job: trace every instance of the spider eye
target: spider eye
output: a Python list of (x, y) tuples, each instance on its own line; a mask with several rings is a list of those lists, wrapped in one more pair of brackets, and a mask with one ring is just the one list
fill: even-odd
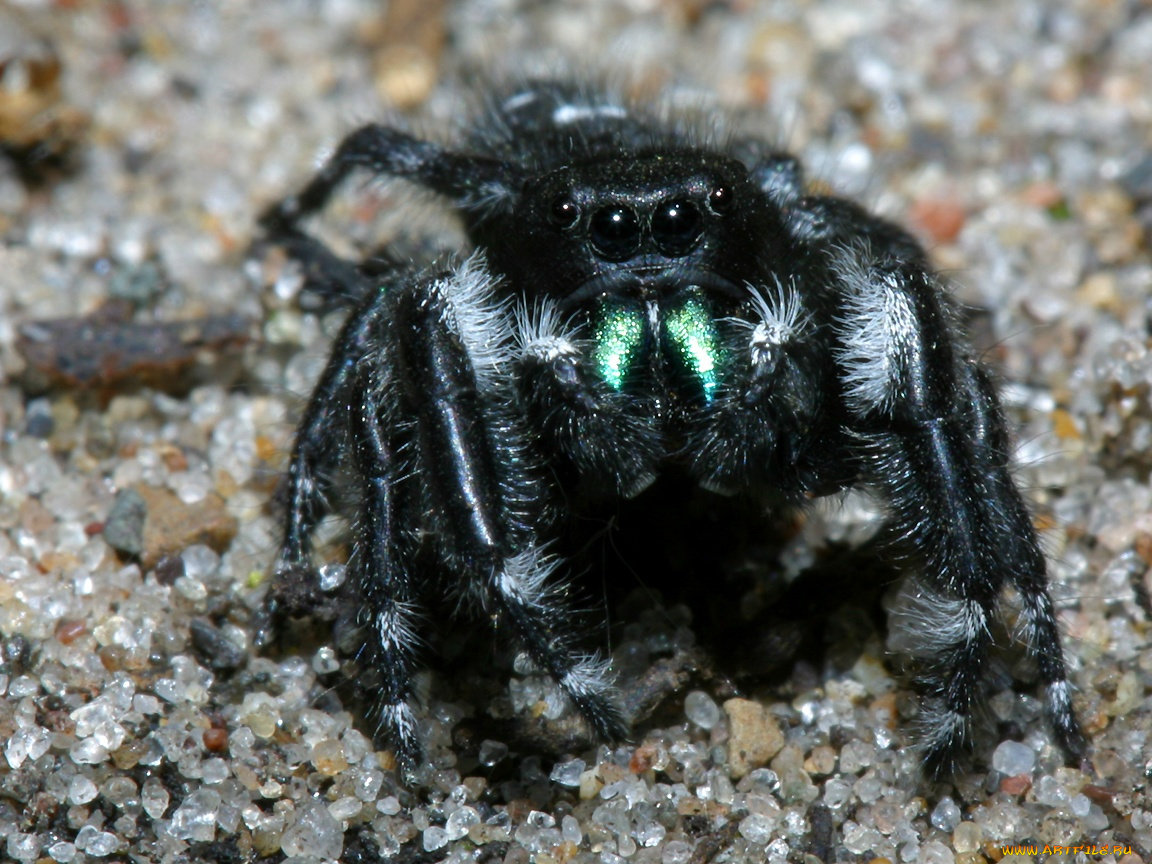
[(556, 227), (562, 229), (570, 229), (576, 225), (581, 215), (579, 206), (566, 195), (560, 195), (551, 202), (549, 213), (549, 221)]
[(642, 236), (640, 220), (634, 211), (625, 205), (604, 207), (593, 214), (590, 227), (590, 240), (595, 251), (604, 259), (610, 261), (623, 261), (635, 254), (640, 248)]
[(694, 248), (703, 230), (701, 214), (696, 206), (688, 201), (675, 199), (662, 202), (656, 209), (651, 222), (653, 238), (662, 252), (673, 257), (685, 255)]
[(731, 209), (733, 203), (734, 197), (733, 193), (730, 187), (720, 185), (713, 188), (708, 199), (708, 206), (712, 213), (716, 215), (721, 215)]

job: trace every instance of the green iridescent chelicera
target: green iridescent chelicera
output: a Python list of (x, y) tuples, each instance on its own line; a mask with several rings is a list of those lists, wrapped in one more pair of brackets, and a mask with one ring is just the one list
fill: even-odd
[(718, 335), (714, 320), (706, 303), (697, 297), (689, 297), (683, 304), (668, 311), (663, 320), (664, 335), (678, 355), (680, 360), (699, 382), (706, 402), (712, 402), (718, 383), (718, 367), (722, 361)]
[(597, 372), (613, 389), (620, 391), (624, 386), (626, 377), (642, 342), (644, 333), (645, 317), (643, 310), (636, 306), (602, 303), (596, 320), (595, 335), (594, 361)]
[[(660, 344), (673, 355), (666, 358), (686, 370), (699, 383), (705, 402), (711, 402), (719, 381), (718, 369), (722, 361), (722, 352), (714, 320), (707, 303), (699, 296), (689, 296), (679, 304), (665, 309), (662, 314)], [(644, 343), (649, 313), (640, 305), (603, 301), (598, 310), (594, 327), (595, 339), (593, 358), (597, 372), (613, 389), (620, 391), (626, 386), (630, 372)]]

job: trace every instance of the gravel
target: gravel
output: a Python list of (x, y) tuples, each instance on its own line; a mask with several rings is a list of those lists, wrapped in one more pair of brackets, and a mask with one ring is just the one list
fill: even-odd
[[(972, 864), (1001, 858), (1003, 846), (1108, 847), (1101, 860), (1148, 861), (1152, 840), (1148, 619), (1152, 577), (1152, 354), (1149, 350), (1152, 208), (1152, 7), (1085, 0), (705, 3), (695, 0), (559, 3), (498, 0), (380, 4), (366, 0), (292, 0), (271, 4), (21, 2), (0, 7), (0, 62), (21, 55), (19, 32), (45, 36), (60, 59), (60, 93), (36, 93), (46, 108), (21, 131), (73, 142), (72, 166), (34, 177), (0, 160), (0, 853), (13, 861), (376, 860), (701, 864), (706, 861), (874, 861)], [(915, 704), (879, 633), (864, 635), (853, 664), (798, 668), (781, 687), (756, 692), (762, 710), (730, 710), (726, 694), (692, 687), (635, 730), (635, 742), (544, 756), (476, 724), (494, 712), (565, 713), (549, 683), (520, 664), (499, 670), (483, 702), (451, 674), (422, 675), (431, 762), (416, 788), (404, 789), (338, 685), (346, 664), (322, 622), (288, 651), (256, 656), (249, 626), (278, 535), (270, 502), (298, 414), (339, 318), (301, 308), (299, 274), (272, 253), (250, 253), (258, 211), (297, 186), (355, 123), (388, 117), (432, 133), (452, 127), (468, 100), (461, 83), (510, 65), (523, 69), (615, 67), (642, 91), (741, 114), (743, 124), (797, 151), (821, 183), (917, 230), (971, 315), (976, 340), (1005, 381), (1005, 405), (1018, 429), (1018, 474), (1036, 506), (1092, 756), (1078, 767), (1062, 764), (1022, 667), (999, 681), (988, 712), (1003, 740), (983, 740), (971, 767), (948, 782), (925, 781), (909, 744)], [(23, 323), (95, 313), (109, 299), (130, 304), (137, 325), (237, 314), (251, 327), (246, 343), (199, 355), (166, 385), (36, 389), (17, 344)], [(435, 216), (389, 215), (390, 191), (368, 183), (345, 194), (318, 228), (348, 252), (407, 231), (453, 246)], [(866, 505), (819, 509), (781, 559), (798, 570), (830, 539), (855, 539), (868, 529)], [(628, 623), (630, 663), (691, 644), (690, 610)], [(782, 747), (737, 778), (729, 748), (744, 715), (783, 734)], [(0, 94), (0, 132), (9, 124), (19, 81), (9, 75)], [(331, 561), (340, 562), (338, 527), (322, 527)], [(138, 522), (141, 503), (167, 527), (151, 534)], [(421, 22), (420, 38), (405, 38), (404, 20)], [(328, 585), (344, 578), (338, 562), (324, 572)]]

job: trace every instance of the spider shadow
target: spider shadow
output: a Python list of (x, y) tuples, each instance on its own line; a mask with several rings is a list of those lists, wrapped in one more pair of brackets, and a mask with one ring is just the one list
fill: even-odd
[[(605, 501), (575, 492), (552, 548), (567, 559), (572, 581), (569, 592), (578, 605), (587, 649), (612, 652), (625, 712), (636, 741), (648, 730), (683, 723), (682, 697), (691, 689), (702, 688), (719, 701), (764, 690), (780, 696), (800, 693), (818, 685), (826, 676), (847, 672), (884, 632), (886, 617), (880, 598), (901, 573), (879, 543), (856, 547), (832, 544), (815, 551), (815, 563), (791, 581), (780, 562), (781, 551), (800, 529), (804, 517), (794, 512), (768, 513), (760, 503), (701, 491), (689, 478), (670, 474), (634, 499)], [(442, 695), (478, 705), (505, 703), (515, 650), (508, 639), (493, 639), (489, 627), (436, 628), (426, 660), (431, 664)], [(597, 744), (574, 711), (551, 720), (531, 708), (517, 712), (478, 712), (461, 725), (455, 737), (466, 753), (484, 739), (502, 740), (514, 750), (552, 756), (581, 752)], [(429, 619), (444, 621), (437, 610)]]

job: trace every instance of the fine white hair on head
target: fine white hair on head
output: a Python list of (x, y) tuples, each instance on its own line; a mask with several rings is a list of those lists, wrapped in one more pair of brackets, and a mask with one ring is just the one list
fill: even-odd
[(512, 330), (508, 303), (495, 300), (495, 289), (498, 280), (489, 271), (485, 257), (481, 252), (475, 252), (459, 265), (451, 275), (436, 282), (435, 289), (447, 302), (447, 325), (461, 340), (472, 362), (479, 386), (486, 388), (492, 386), (494, 377), (511, 359)]
[(549, 298), (541, 298), (534, 301), (531, 308), (523, 301), (515, 308), (513, 325), (515, 342), (522, 357), (531, 357), (545, 361), (551, 361), (562, 355), (570, 355), (578, 353), (575, 330), (571, 318), (562, 319), (558, 304)]
[(843, 288), (844, 311), (835, 324), (842, 344), (834, 353), (843, 369), (846, 387), (845, 398), (850, 408), (862, 415), (875, 411), (889, 412), (895, 402), (919, 337), (918, 316), (913, 302), (899, 274), (886, 268), (873, 256), (867, 244), (842, 249), (833, 259), (833, 268)]

